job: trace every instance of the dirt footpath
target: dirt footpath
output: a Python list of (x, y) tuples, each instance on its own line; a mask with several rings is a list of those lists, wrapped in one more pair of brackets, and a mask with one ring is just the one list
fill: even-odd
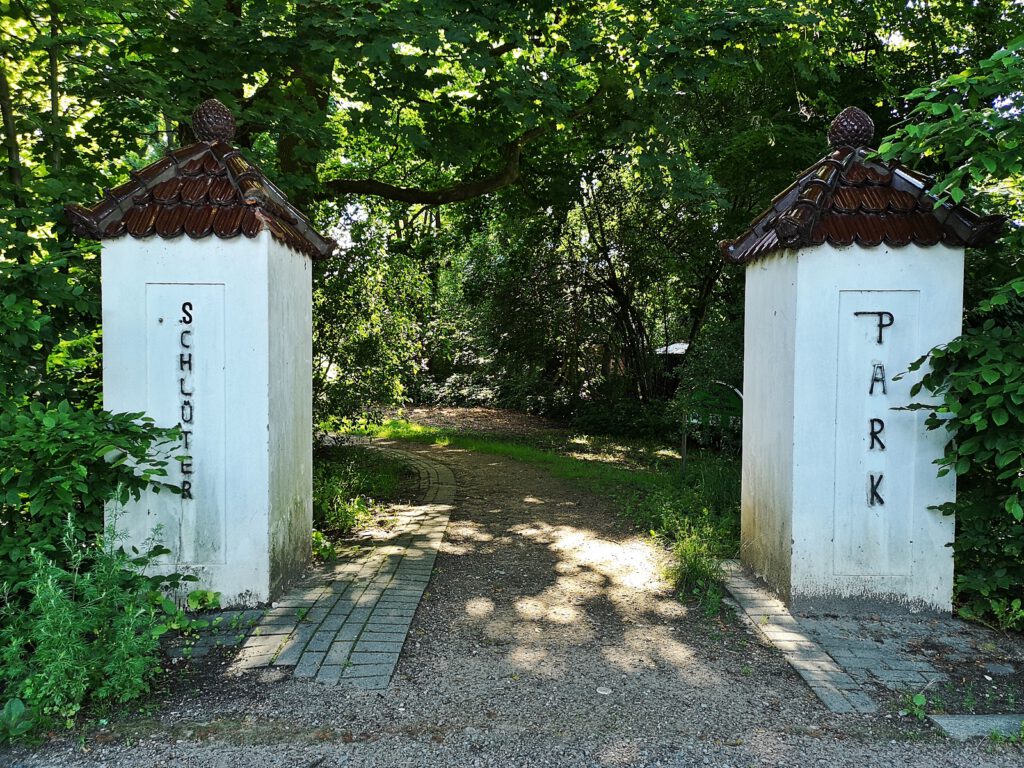
[(290, 679), (270, 670), (230, 678), (215, 661), (195, 665), (192, 676), (155, 698), (148, 714), (130, 716), (84, 741), (55, 742), (36, 752), (0, 753), (0, 763), (21, 766), (286, 766), (293, 768), (324, 766), (815, 766), (1020, 766), (1024, 753), (1013, 745), (959, 744), (894, 713), (838, 716), (828, 712), (776, 651), (761, 644), (737, 618), (708, 619), (676, 600), (662, 577), (662, 553), (617, 520), (610, 502), (537, 469), (511, 460), (440, 447), (405, 446), (451, 466), (458, 485), (456, 507), (391, 687), (379, 694)]

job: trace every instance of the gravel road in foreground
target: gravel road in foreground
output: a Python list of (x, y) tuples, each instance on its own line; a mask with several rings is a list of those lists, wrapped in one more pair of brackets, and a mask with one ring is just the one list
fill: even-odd
[(829, 713), (774, 649), (764, 646), (737, 618), (709, 619), (675, 600), (662, 577), (664, 555), (616, 519), (611, 502), (538, 469), (506, 459), (440, 447), (406, 446), (452, 467), (458, 484), (456, 504), (430, 586), (418, 611), (395, 677), (386, 692), (370, 693), (286, 678), (271, 670), (230, 678), (215, 661), (195, 665), (192, 675), (158, 696), (149, 714), (131, 716), (79, 742), (57, 741), (35, 751), (0, 752), (0, 766), (154, 766), (327, 768), (334, 766), (854, 766), (861, 768), (905, 766), (1021, 766), (1024, 753), (1018, 746), (948, 741), (931, 729), (891, 713), (840, 716)]

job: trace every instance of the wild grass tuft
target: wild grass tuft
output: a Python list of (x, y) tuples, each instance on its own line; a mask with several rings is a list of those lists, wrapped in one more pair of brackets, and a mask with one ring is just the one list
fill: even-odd
[(400, 460), (354, 446), (331, 446), (320, 449), (314, 457), (313, 480), (313, 505), (314, 527), (320, 535), (314, 542), (316, 552), (323, 560), (330, 546), (323, 536), (334, 537), (343, 535), (372, 523), (380, 500), (394, 498), (399, 492), (406, 467)]

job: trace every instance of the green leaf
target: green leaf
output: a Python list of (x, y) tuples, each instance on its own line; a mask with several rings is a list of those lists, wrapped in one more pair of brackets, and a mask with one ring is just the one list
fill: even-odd
[(1014, 519), (1019, 522), (1024, 520), (1024, 511), (1019, 500), (1016, 496), (1009, 497), (1005, 504), (1005, 508)]

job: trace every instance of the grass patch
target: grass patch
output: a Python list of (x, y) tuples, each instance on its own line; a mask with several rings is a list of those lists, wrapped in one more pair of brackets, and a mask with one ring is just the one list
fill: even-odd
[(329, 446), (318, 450), (314, 456), (313, 471), (313, 505), (314, 551), (322, 559), (329, 558), (333, 550), (332, 541), (374, 523), (383, 507), (382, 502), (397, 499), (408, 477), (409, 470), (406, 464), (399, 459), (362, 448), (351, 446)]
[[(439, 444), (505, 457), (542, 467), (552, 473), (615, 499), (625, 517), (667, 544), (677, 560), (671, 574), (680, 593), (694, 598), (710, 612), (716, 612), (721, 596), (722, 558), (737, 556), (739, 541), (739, 510), (740, 464), (738, 458), (709, 451), (691, 452), (685, 477), (680, 475), (679, 463), (666, 460), (663, 447), (628, 445), (628, 457), (616, 461), (617, 447), (597, 439), (575, 435), (559, 445), (546, 438), (542, 445), (531, 444), (528, 439), (507, 439), (428, 427), (402, 420), (391, 420), (383, 424), (355, 427), (350, 433), (429, 444)], [(582, 455), (578, 447), (583, 444), (593, 449)], [(636, 457), (655, 457), (646, 462)]]

